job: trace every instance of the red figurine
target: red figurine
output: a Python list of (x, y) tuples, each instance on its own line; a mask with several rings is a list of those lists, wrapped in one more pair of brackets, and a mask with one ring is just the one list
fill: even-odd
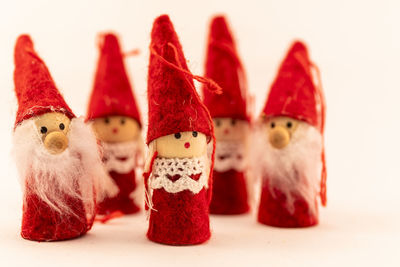
[(323, 138), (325, 114), (325, 104), (320, 82), (314, 80), (313, 71), (319, 72), (315, 65), (310, 61), (306, 47), (302, 42), (295, 42), (290, 49), (280, 68), (276, 78), (271, 87), (267, 101), (262, 113), (262, 127), (265, 144), (259, 148), (265, 152), (263, 156), (265, 160), (260, 169), (260, 173), (262, 177), (262, 191), (258, 215), (258, 221), (264, 224), (281, 227), (306, 227), (318, 224), (318, 206), (317, 199), (319, 194), (324, 206), (326, 202), (326, 175)]
[(205, 76), (215, 81), (223, 90), (223, 94), (217, 95), (203, 88), (204, 103), (209, 110), (214, 122), (216, 141), (216, 152), (213, 177), (213, 195), (210, 207), (210, 212), (216, 214), (239, 214), (246, 213), (249, 209), (246, 182), (247, 139), (249, 132), (249, 128), (250, 118), (247, 111), (247, 91), (244, 70), (238, 55), (232, 35), (223, 16), (218, 16), (212, 19), (208, 41), (208, 48), (205, 69)]
[(149, 155), (146, 160), (144, 177), (147, 194), (147, 202), (150, 210), (149, 225), (147, 236), (150, 240), (161, 243), (173, 245), (187, 245), (203, 243), (210, 238), (209, 217), (209, 204), (211, 197), (211, 183), (214, 145), (211, 154), (211, 161), (208, 157), (207, 143), (214, 144), (213, 129), (212, 121), (207, 109), (202, 103), (194, 87), (193, 78), (206, 83), (213, 87), (218, 88), (213, 82), (198, 76), (194, 76), (189, 72), (181, 46), (172, 24), (168, 16), (164, 14), (155, 20), (151, 34), (150, 59), (148, 78), (148, 86), (149, 124), (147, 136), (147, 143), (149, 147)]
[(100, 142), (103, 149), (103, 160), (106, 170), (118, 187), (118, 194), (114, 197), (105, 199), (99, 204), (98, 213), (107, 217), (115, 213), (132, 214), (140, 210), (139, 205), (137, 188), (138, 184), (136, 172), (140, 166), (142, 160), (144, 143), (141, 136), (141, 122), (138, 107), (125, 68), (123, 55), (116, 35), (110, 33), (99, 36), (99, 43), (100, 55), (93, 90), (90, 99), (87, 114), (87, 119), (92, 126), (95, 133)]
[(30, 36), (23, 35), (18, 38), (15, 48), (15, 70), (14, 74), (15, 90), (18, 101), (18, 108), (15, 125), (13, 150), (23, 190), (23, 205), (22, 228), (21, 234), (23, 238), (38, 241), (51, 241), (68, 239), (78, 237), (84, 234), (91, 228), (95, 214), (96, 195), (103, 194), (99, 187), (106, 178), (98, 152), (98, 148), (95, 136), (89, 127), (85, 125), (84, 120), (76, 117), (68, 106), (59, 92), (45, 64), (35, 51)]

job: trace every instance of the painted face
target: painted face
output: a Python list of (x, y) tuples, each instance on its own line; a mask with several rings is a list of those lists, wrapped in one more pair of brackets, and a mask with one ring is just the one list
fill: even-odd
[(243, 120), (239, 120), (230, 118), (214, 118), (213, 120), (214, 124), (214, 128), (216, 140), (219, 141), (235, 141), (240, 142), (245, 140), (248, 134), (249, 130), (249, 123)]
[(168, 158), (186, 158), (197, 157), (201, 156), (206, 152), (207, 144), (207, 140), (206, 135), (196, 131), (191, 132), (180, 132), (173, 134), (161, 137), (156, 140), (156, 149), (158, 153), (158, 156)]
[(287, 146), (290, 142), (292, 136), (298, 127), (299, 124), (304, 122), (288, 117), (282, 116), (277, 116), (279, 117), (274, 117), (267, 119), (265, 123), (267, 134), (270, 142), (272, 146), (278, 149), (281, 149)]
[(35, 118), (35, 123), (40, 135), (42, 136), (42, 140), (45, 147), (50, 153), (54, 154), (58, 154), (64, 151), (68, 146), (68, 140), (67, 136), (69, 129), (70, 123), (70, 119), (65, 115), (61, 113), (57, 112), (49, 112), (51, 113), (46, 113)]
[(93, 120), (92, 126), (95, 133), (98, 139), (104, 142), (108, 142), (112, 143), (134, 141), (139, 137), (140, 133), (140, 128), (139, 123), (135, 120), (129, 117), (123, 116), (107, 116), (109, 117), (98, 118)]

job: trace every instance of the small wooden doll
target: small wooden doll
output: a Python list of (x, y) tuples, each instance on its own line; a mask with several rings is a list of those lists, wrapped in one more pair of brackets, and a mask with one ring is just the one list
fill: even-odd
[(116, 35), (110, 33), (99, 36), (99, 43), (100, 55), (97, 68), (93, 90), (90, 99), (87, 114), (87, 119), (92, 126), (95, 133), (100, 142), (103, 149), (103, 160), (106, 170), (115, 183), (118, 187), (118, 194), (114, 197), (105, 199), (98, 205), (98, 213), (101, 215), (109, 216), (115, 212), (121, 212), (124, 214), (132, 214), (139, 211), (138, 189), (137, 173), (140, 163), (141, 165), (144, 143), (141, 136), (141, 123), (139, 110), (125, 69), (123, 56)]
[(51, 241), (68, 239), (78, 237), (84, 234), (91, 228), (95, 214), (96, 195), (102, 194), (98, 186), (101, 178), (106, 178), (98, 152), (98, 148), (95, 136), (91, 130), (81, 118), (76, 118), (57, 89), (55, 84), (45, 64), (34, 50), (32, 41), (29, 36), (23, 35), (18, 38), (15, 48), (15, 70), (14, 74), (15, 90), (18, 101), (18, 108), (14, 131), (14, 142), (13, 151), (17, 165), (23, 190), (23, 205), (22, 228), (21, 234), (23, 238), (38, 241)]
[(305, 227), (314, 225), (318, 223), (318, 208), (317, 197), (321, 196), (322, 204), (326, 205), (326, 176), (323, 139), (325, 112), (324, 98), (319, 84), (314, 81), (313, 77), (314, 65), (310, 60), (305, 45), (300, 42), (295, 42), (290, 49), (279, 70), (276, 78), (271, 87), (266, 104), (263, 110), (261, 124), (262, 134), (260, 138), (266, 142), (257, 149), (264, 151), (263, 156), (264, 161), (260, 167), (260, 174), (262, 178), (262, 191), (258, 214), (258, 221), (264, 224), (281, 227)]
[(206, 63), (205, 68), (205, 76), (212, 79), (222, 87), (223, 93), (218, 95), (211, 92), (203, 87), (204, 103), (209, 110), (214, 122), (216, 141), (216, 152), (213, 177), (213, 195), (210, 207), (210, 212), (216, 214), (239, 214), (246, 213), (249, 209), (246, 181), (247, 159), (247, 140), (249, 129), (250, 118), (247, 111), (247, 93), (243, 68), (237, 53), (234, 41), (224, 17), (218, 15), (211, 22)]
[(189, 72), (181, 46), (172, 24), (166, 14), (155, 19), (152, 32), (150, 48), (151, 52), (148, 79), (148, 86), (149, 124), (147, 136), (147, 143), (149, 147), (149, 155), (146, 160), (145, 171), (145, 184), (147, 191), (147, 202), (150, 209), (149, 226), (147, 235), (150, 240), (161, 243), (173, 245), (187, 245), (203, 243), (210, 238), (209, 215), (209, 204), (211, 197), (211, 178), (214, 146), (212, 146), (211, 159), (208, 158), (207, 143), (214, 142), (212, 121), (208, 111), (202, 103), (194, 87), (193, 77), (205, 83), (208, 80), (193, 75)]

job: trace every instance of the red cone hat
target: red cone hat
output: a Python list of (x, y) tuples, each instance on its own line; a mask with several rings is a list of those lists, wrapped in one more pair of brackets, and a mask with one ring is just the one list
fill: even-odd
[(100, 54), (93, 88), (89, 103), (87, 114), (87, 119), (89, 120), (107, 116), (117, 115), (130, 117), (136, 120), (141, 124), (140, 115), (125, 68), (123, 58), (117, 36), (113, 34), (109, 33), (100, 36)]
[(207, 55), (205, 67), (205, 76), (215, 81), (223, 90), (222, 94), (218, 95), (209, 91), (203, 87), (204, 103), (209, 110), (212, 117), (225, 117), (245, 120), (249, 121), (246, 104), (247, 93), (243, 68), (236, 50), (235, 43), (227, 24), (226, 19), (222, 16), (217, 16), (211, 21), (210, 30), (208, 41)]
[(169, 17), (166, 14), (157, 18), (154, 23), (151, 35), (151, 43), (150, 48), (151, 52), (148, 77), (148, 109), (149, 121), (147, 139), (147, 144), (160, 137), (179, 132), (190, 131), (197, 131), (211, 137), (213, 133), (211, 119), (207, 110), (202, 103), (195, 89), (193, 81), (194, 76), (189, 72), (183, 52), (182, 48)]
[(63, 113), (70, 118), (76, 117), (64, 100), (63, 97), (58, 90), (44, 62), (37, 54), (34, 49), (32, 39), (27, 35), (21, 35), (17, 40), (14, 55), (15, 68), (14, 75), (15, 91), (18, 102), (18, 109), (16, 117), (15, 126), (16, 126), (24, 120), (50, 112), (59, 112)]
[(307, 122), (319, 129), (323, 133), (324, 121), (324, 103), (322, 93), (318, 87), (314, 83), (311, 69), (313, 65), (309, 59), (306, 46), (302, 43), (298, 41), (293, 44), (281, 65), (276, 78), (271, 87), (263, 112), (266, 117), (279, 116), (286, 116)]

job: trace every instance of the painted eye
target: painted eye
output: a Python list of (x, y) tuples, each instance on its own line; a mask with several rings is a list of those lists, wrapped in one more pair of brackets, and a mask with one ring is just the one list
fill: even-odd
[(48, 129), (47, 131), (47, 127), (43, 126), (40, 128), (41, 133), (43, 134), (47, 133)]
[(290, 128), (294, 125), (291, 124), (293, 123), (289, 121), (289, 123), (288, 121), (286, 126), (288, 127), (286, 128)]
[(271, 128), (275, 128), (275, 123), (273, 121), (271, 124)]
[(108, 124), (110, 123), (110, 120), (107, 116), (104, 121), (107, 125)]
[(176, 139), (180, 139), (181, 137), (181, 133), (175, 133), (174, 135)]
[(231, 120), (231, 125), (234, 126), (236, 124), (236, 120), (234, 119)]
[(215, 124), (216, 124), (217, 127), (220, 127), (222, 123), (221, 122), (220, 120), (216, 120)]
[(197, 137), (198, 136), (198, 132), (197, 131), (193, 131), (192, 133), (193, 137)]
[(59, 129), (62, 130), (66, 129), (65, 128), (65, 125), (62, 123), (59, 124)]
[(123, 117), (120, 122), (122, 126), (123, 125), (124, 125), (126, 121), (125, 120)]

